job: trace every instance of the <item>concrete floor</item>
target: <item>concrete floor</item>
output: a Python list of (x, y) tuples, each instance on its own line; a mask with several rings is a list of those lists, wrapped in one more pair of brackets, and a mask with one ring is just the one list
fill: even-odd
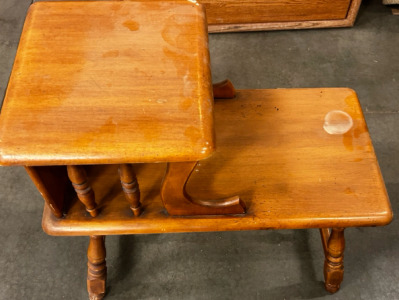
[[(332, 296), (324, 291), (322, 283), (323, 256), (318, 230), (294, 230), (128, 236), (114, 236), (107, 238), (108, 288), (107, 299), (363, 299), (399, 299), (399, 223), (395, 220), (389, 226), (378, 228), (352, 228), (346, 230), (345, 277), (340, 291)], [(226, 34), (210, 35), (210, 46), (214, 81), (230, 78), (238, 88), (317, 87), (351, 87), (357, 91), (364, 111), (394, 211), (399, 213), (399, 98), (399, 17), (392, 16), (389, 9), (382, 6), (379, 1), (363, 1), (355, 27), (350, 29), (332, 29)], [(85, 282), (87, 237), (49, 237), (40, 229), (43, 200), (21, 167), (0, 167), (0, 299), (87, 299)], [(29, 0), (0, 0), (0, 95), (4, 93), (13, 61)]]

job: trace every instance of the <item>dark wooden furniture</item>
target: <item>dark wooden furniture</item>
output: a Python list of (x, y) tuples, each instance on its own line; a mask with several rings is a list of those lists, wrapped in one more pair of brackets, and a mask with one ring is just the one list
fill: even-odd
[(244, 0), (202, 0), (201, 2), (206, 6), (209, 28), (209, 32), (225, 32), (248, 31), (273, 30), (296, 29), (322, 28), (331, 27), (351, 27), (354, 23), (362, 0), (337, 0), (333, 1), (325, 0), (264, 0), (258, 1)]
[[(385, 225), (391, 221), (392, 212), (365, 122), (355, 93), (348, 89), (239, 90), (235, 98), (213, 101), (204, 11), (200, 5), (188, 2), (80, 2), (41, 3), (32, 5), (27, 17), (0, 117), (0, 161), (2, 165), (23, 165), (45, 200), (43, 219), (43, 229), (50, 235), (89, 235), (87, 286), (91, 300), (104, 298), (106, 284), (105, 235), (299, 228), (320, 228), (326, 258), (324, 268), (327, 291), (338, 291), (343, 275), (344, 227)], [(219, 98), (232, 98), (236, 92), (229, 81), (213, 85), (213, 94)], [(325, 116), (332, 111), (340, 111), (352, 121), (345, 130), (344, 119), (338, 118), (326, 121)], [(326, 128), (331, 126), (344, 132), (333, 134)]]

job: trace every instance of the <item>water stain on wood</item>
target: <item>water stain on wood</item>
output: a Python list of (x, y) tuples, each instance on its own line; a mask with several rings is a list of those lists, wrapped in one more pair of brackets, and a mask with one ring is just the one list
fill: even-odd
[(140, 26), (139, 23), (136, 22), (132, 20), (129, 20), (125, 21), (122, 25), (132, 31), (136, 31), (139, 30)]

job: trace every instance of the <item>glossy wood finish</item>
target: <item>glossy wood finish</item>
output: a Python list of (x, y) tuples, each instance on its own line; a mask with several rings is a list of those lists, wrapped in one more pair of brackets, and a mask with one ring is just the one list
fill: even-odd
[[(162, 182), (161, 193), (161, 197), (164, 205), (169, 215), (178, 216), (207, 215), (236, 214), (241, 214), (245, 213), (245, 203), (240, 200), (238, 196), (234, 196), (221, 199), (208, 200), (202, 199), (193, 199), (186, 191), (186, 185), (189, 178), (196, 166), (198, 162), (180, 162), (176, 163), (168, 163), (165, 176)], [(230, 80), (227, 79), (221, 82), (213, 84), (213, 95), (215, 99), (230, 99), (235, 97), (235, 89)]]
[(91, 187), (87, 177), (86, 172), (83, 166), (76, 166), (68, 165), (67, 168), (68, 176), (74, 188), (78, 198), (85, 206), (87, 212), (93, 217), (97, 216), (98, 212), (97, 205), (95, 201), (95, 196), (92, 188)]
[(138, 181), (131, 164), (121, 164), (119, 167), (119, 172), (121, 184), (124, 194), (126, 199), (129, 203), (134, 216), (139, 216), (142, 212), (142, 207), (140, 201), (140, 191)]
[(66, 167), (64, 166), (46, 166), (42, 167), (24, 167), (35, 185), (47, 204), (54, 215), (59, 218), (63, 216), (65, 206), (65, 202), (66, 194), (70, 185), (67, 174)]
[[(221, 9), (217, 3), (220, 0), (213, 0), (206, 2), (209, 26), (208, 25), (209, 32), (227, 32), (250, 31), (275, 30), (307, 29), (316, 28), (343, 27), (353, 27), (362, 0), (330, 1), (313, 1), (309, 0), (295, 1), (296, 0), (287, 1), (283, 0), (270, 2), (272, 1), (263, 1), (259, 7), (259, 2), (255, 2), (251, 1), (245, 2), (247, 9), (237, 5), (239, 2), (231, 0), (222, 1)], [(231, 11), (229, 15), (224, 15), (219, 11), (227, 9)], [(242, 10), (249, 10), (256, 11), (253, 13), (243, 14)], [(230, 20), (230, 15), (236, 15), (234, 21)], [(278, 8), (280, 11), (273, 11), (273, 8)], [(209, 16), (215, 15), (214, 20)], [(347, 11), (343, 10), (347, 6)], [(318, 3), (322, 5), (316, 6)], [(257, 10), (260, 6), (262, 8)]]
[(103, 1), (100, 6), (96, 1), (61, 2), (37, 2), (29, 8), (0, 117), (0, 165), (69, 165), (123, 163), (191, 161), (204, 159), (214, 151), (213, 107), (206, 21), (203, 6), (188, 1), (168, 2)]
[(334, 1), (324, 0), (264, 0), (260, 1), (246, 0), (237, 1), (231, 0), (203, 0), (202, 2), (205, 6), (207, 10), (207, 18), (209, 24), (218, 24), (222, 23), (226, 24), (243, 23), (270, 22), (304, 21), (317, 20), (340, 19), (345, 18), (350, 4), (350, 0), (336, 0)]
[(240, 214), (244, 214), (246, 208), (244, 202), (237, 196), (228, 197), (221, 199), (214, 200), (206, 199), (196, 199), (191, 197), (186, 190), (186, 186), (190, 176), (197, 164), (197, 162), (181, 162), (179, 163), (168, 163), (165, 176), (162, 183), (161, 196), (163, 203), (169, 215), (178, 216), (211, 215)]
[[(240, 216), (216, 216), (172, 217), (167, 214), (160, 197), (160, 188), (166, 164), (141, 164), (136, 167), (137, 176), (140, 180), (141, 199), (144, 211), (140, 218), (134, 218), (121, 190), (119, 179), (115, 174), (118, 166), (105, 166), (93, 167), (89, 174), (98, 174), (92, 182), (101, 211), (101, 219), (86, 217), (82, 203), (74, 199), (66, 217), (62, 219), (55, 218), (46, 206), (44, 212), (43, 227), (46, 232), (53, 235), (90, 235), (212, 231), (302, 228), (335, 228), (386, 225), (392, 220), (392, 211), (367, 128), (356, 94), (352, 90), (344, 88), (325, 89), (238, 90), (236, 98), (215, 101), (215, 120), (217, 135), (217, 151), (208, 159), (201, 161), (195, 168), (186, 187), (189, 194), (196, 199), (216, 199), (238, 194), (247, 206), (247, 214)], [(338, 109), (346, 112), (353, 118), (353, 127), (344, 135), (330, 135), (323, 129), (324, 117), (329, 111)]]
[(330, 235), (331, 231), (330, 228), (320, 228), (320, 233), (323, 249), (325, 255), (327, 254), (328, 242)]
[(321, 232), (322, 241), (325, 254), (324, 270), (325, 286), (326, 290), (332, 293), (337, 292), (343, 279), (344, 271), (344, 267), (343, 263), (344, 255), (345, 242), (344, 235), (344, 228), (332, 228), (330, 232), (325, 229), (322, 229)]
[(213, 84), (213, 93), (214, 99), (230, 99), (235, 97), (236, 93), (235, 89), (231, 81), (227, 79), (223, 81)]
[(104, 298), (105, 294), (107, 273), (106, 262), (105, 257), (106, 259), (105, 236), (93, 236), (93, 234), (90, 238), (89, 245), (87, 253), (88, 261), (87, 286), (88, 291), (90, 300), (99, 300)]

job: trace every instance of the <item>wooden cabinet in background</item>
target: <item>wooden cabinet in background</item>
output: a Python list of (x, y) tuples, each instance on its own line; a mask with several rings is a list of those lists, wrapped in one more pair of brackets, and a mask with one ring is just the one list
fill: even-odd
[(201, 0), (206, 8), (209, 27), (209, 32), (259, 31), (264, 30), (298, 29), (313, 28), (336, 27), (348, 27), (353, 26), (361, 1), (361, 0), (264, 0), (257, 1), (251, 0)]

